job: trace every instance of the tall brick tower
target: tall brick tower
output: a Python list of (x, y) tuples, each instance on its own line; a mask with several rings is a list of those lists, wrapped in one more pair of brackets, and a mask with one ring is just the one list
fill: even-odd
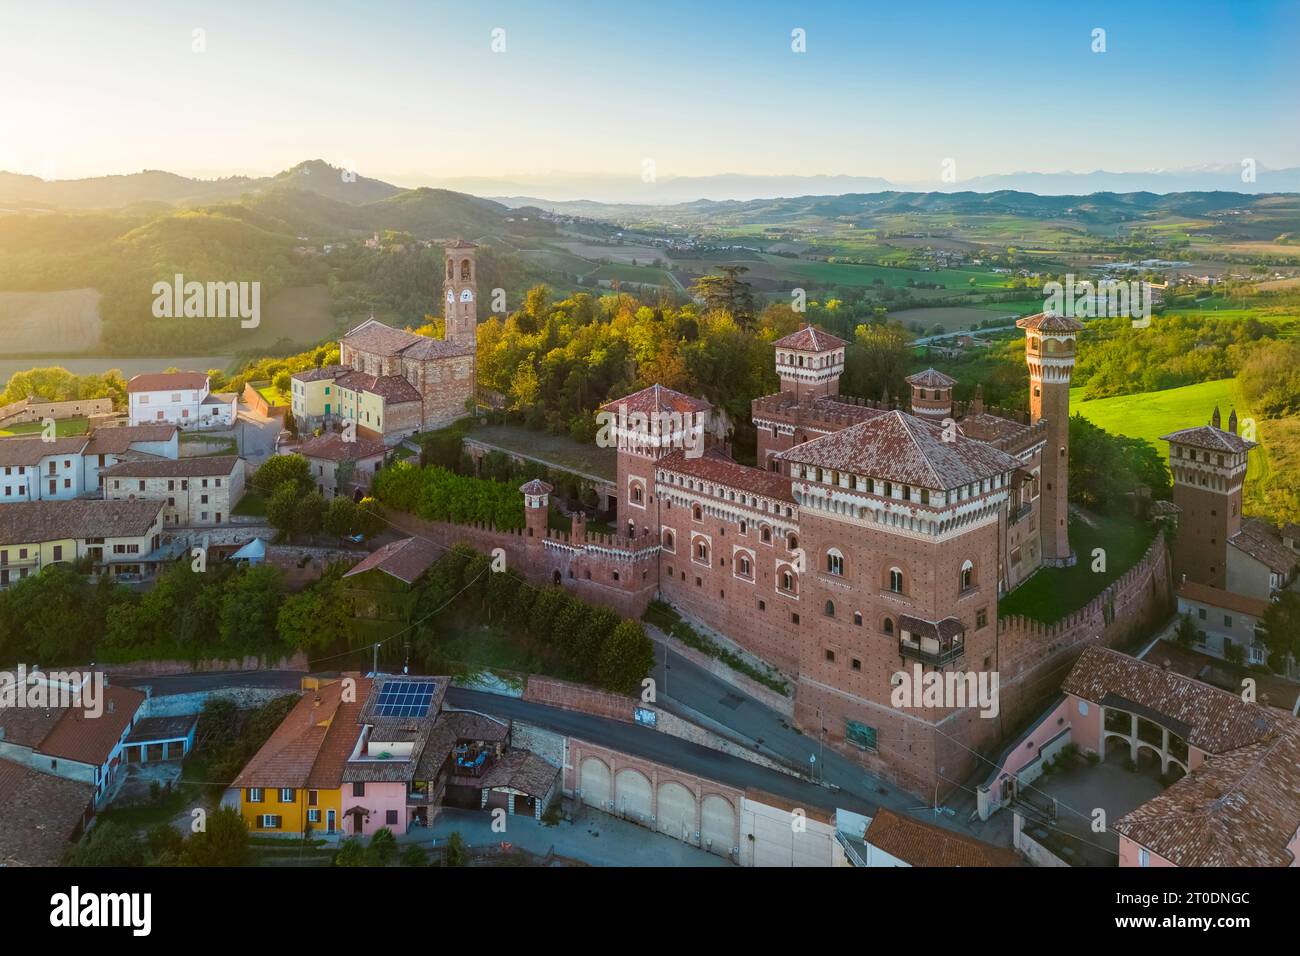
[(1185, 575), (1188, 580), (1222, 589), (1226, 587), (1227, 540), (1240, 529), (1243, 486), (1250, 451), (1257, 444), (1238, 436), (1235, 410), (1231, 413), (1228, 430), (1220, 429), (1220, 411), (1216, 406), (1209, 425), (1185, 429), (1161, 437), (1170, 443), (1170, 463), (1173, 480), (1174, 503), (1181, 509), (1172, 557), (1176, 583)]
[(458, 240), (445, 247), (445, 276), (444, 287), (445, 309), (445, 337), (447, 341), (472, 349), (476, 348), (476, 315), (478, 292), (477, 281), (476, 244), (463, 240)]
[(1084, 326), (1072, 317), (1045, 312), (1018, 320), (1017, 326), (1026, 330), (1026, 357), (1030, 379), (1030, 418), (1033, 423), (1046, 419), (1047, 437), (1041, 461), (1041, 542), (1044, 565), (1071, 565), (1075, 560), (1068, 541), (1068, 463), (1069, 389), (1075, 358), (1076, 337)]
[(777, 374), (780, 380), (782, 392), (806, 399), (839, 395), (839, 379), (843, 371), (847, 342), (809, 324), (801, 329), (774, 342)]
[(553, 490), (552, 486), (538, 479), (533, 479), (520, 487), (520, 492), (524, 495), (526, 548), (541, 547), (546, 538), (548, 526), (549, 495)]

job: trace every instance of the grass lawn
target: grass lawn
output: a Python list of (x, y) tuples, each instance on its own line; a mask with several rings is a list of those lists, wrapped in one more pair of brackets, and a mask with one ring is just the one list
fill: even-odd
[[(1024, 584), (999, 601), (998, 616), (1021, 615), (1049, 623), (1083, 607), (1106, 587), (1129, 569), (1142, 557), (1154, 536), (1154, 530), (1137, 519), (1124, 515), (1108, 515), (1078, 514), (1072, 508), (1069, 526), (1070, 543), (1079, 560), (1073, 568), (1042, 568)], [(1105, 551), (1105, 571), (1093, 572), (1094, 550), (1099, 548)]]
[(498, 670), (557, 675), (561, 672), (559, 666), (531, 648), (505, 628), (494, 625), (481, 626), (458, 626), (453, 630), (439, 634), (434, 645), (436, 651), (447, 663), (457, 665), (469, 670)]
[[(84, 435), (89, 431), (88, 419), (84, 417), (77, 417), (56, 421), (56, 437), (63, 437)], [(30, 422), (12, 425), (0, 430), (0, 436), (6, 436), (40, 434), (45, 426), (40, 422)]]
[(617, 477), (617, 453), (615, 449), (580, 443), (566, 436), (558, 436), (514, 425), (476, 427), (465, 437), (499, 449), (535, 460), (555, 469), (612, 481)]
[(254, 490), (248, 490), (231, 511), (233, 515), (264, 517), (266, 513), (266, 501), (260, 493)]
[(213, 448), (193, 457), (204, 457), (230, 455), (238, 455), (238, 445), (236, 439), (232, 437), (207, 435), (202, 433), (181, 433), (180, 440), (181, 445), (212, 444)]
[(277, 406), (291, 406), (291, 396), (277, 388), (273, 385), (268, 383), (264, 383), (254, 386), (257, 393), (263, 397), (270, 405)]

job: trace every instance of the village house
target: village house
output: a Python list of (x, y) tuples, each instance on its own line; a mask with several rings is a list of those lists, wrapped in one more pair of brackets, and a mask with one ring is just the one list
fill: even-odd
[(200, 372), (175, 372), (171, 373), (147, 373), (134, 376), (127, 382), (129, 423), (135, 425), (154, 423), (170, 423), (189, 428), (229, 427), (234, 423), (237, 413), (237, 396), (233, 393), (214, 393), (210, 391), (208, 374)]
[(232, 509), (243, 496), (245, 485), (245, 462), (237, 456), (203, 456), (174, 459), (143, 459), (121, 462), (103, 471), (104, 495), (107, 500), (143, 500), (161, 502), (163, 506), (164, 525), (171, 527), (220, 525), (228, 521)]
[(320, 436), (307, 439), (297, 450), (298, 454), (307, 459), (313, 479), (322, 495), (329, 499), (341, 494), (358, 500), (368, 492), (374, 475), (382, 466), (389, 449), (380, 441), (357, 436), (349, 442), (342, 433), (329, 432)]
[(169, 424), (126, 427), (105, 427), (95, 429), (89, 436), (63, 437), (48, 441), (35, 437), (0, 439), (0, 504), (17, 501), (66, 500), (81, 497), (100, 497), (103, 470), (124, 459), (158, 457), (176, 459), (179, 452), (177, 427)]
[(163, 502), (140, 500), (77, 500), (69, 501), (38, 501), (0, 505), (0, 588), (6, 587), (55, 563), (71, 563), (87, 557), (95, 574), (108, 574), (116, 578), (152, 578), (160, 559), (157, 555), (163, 526)]

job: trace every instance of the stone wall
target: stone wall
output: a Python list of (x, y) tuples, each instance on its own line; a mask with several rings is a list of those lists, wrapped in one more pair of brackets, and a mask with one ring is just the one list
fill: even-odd
[(171, 660), (138, 661), (119, 664), (106, 664), (97, 668), (112, 678), (159, 676), (198, 673), (266, 670), (310, 671), (307, 656), (302, 650), (290, 656), (276, 659), (268, 659), (252, 655), (241, 658), (225, 660), (204, 660), (195, 662)]
[(58, 420), (70, 418), (100, 416), (112, 414), (113, 408), (111, 399), (106, 398), (55, 402), (44, 402), (22, 399), (0, 408), (0, 426), (41, 421), (47, 418)]

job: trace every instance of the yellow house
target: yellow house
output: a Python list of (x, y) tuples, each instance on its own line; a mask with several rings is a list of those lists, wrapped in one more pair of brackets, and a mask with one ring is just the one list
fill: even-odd
[(72, 499), (18, 502), (0, 506), (0, 588), (8, 587), (52, 564), (71, 563), (88, 557), (95, 572), (119, 576), (149, 577), (155, 569), (162, 528), (162, 501)]
[(342, 771), (361, 731), (356, 719), (370, 690), (370, 679), (352, 675), (328, 681), (303, 679), (304, 695), (231, 785), (237, 792), (240, 812), (250, 832), (271, 835), (299, 836), (309, 829), (316, 834), (333, 834), (342, 832)]
[(313, 424), (324, 419), (341, 417), (340, 397), (336, 379), (350, 370), (334, 365), (305, 370), (293, 374), (291, 386), (291, 410), (296, 420), (302, 423)]

